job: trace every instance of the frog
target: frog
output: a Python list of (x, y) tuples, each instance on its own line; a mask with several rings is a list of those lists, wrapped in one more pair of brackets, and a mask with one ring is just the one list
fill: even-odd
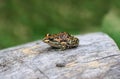
[(73, 37), (75, 36), (68, 34), (70, 33), (65, 32), (61, 32), (57, 34), (49, 34), (49, 33), (45, 35), (44, 39), (43, 37), (43, 42), (48, 44), (49, 45), (53, 48), (57, 48), (61, 50), (64, 50), (72, 48), (78, 47), (79, 43), (79, 39), (77, 37)]

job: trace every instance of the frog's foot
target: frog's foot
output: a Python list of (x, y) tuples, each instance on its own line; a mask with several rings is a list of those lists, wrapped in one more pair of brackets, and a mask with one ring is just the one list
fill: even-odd
[(66, 42), (61, 42), (61, 47), (60, 48), (62, 51), (66, 49), (67, 49)]
[(63, 46), (59, 49), (62, 51), (63, 51), (68, 48), (65, 46)]

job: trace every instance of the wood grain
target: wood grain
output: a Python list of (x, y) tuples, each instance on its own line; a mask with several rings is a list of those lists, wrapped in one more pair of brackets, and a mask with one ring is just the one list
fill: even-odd
[(114, 41), (107, 35), (103, 33), (93, 33), (89, 34), (79, 35), (77, 37), (79, 38), (80, 42), (79, 46), (76, 48), (70, 49), (63, 51), (53, 49), (49, 46), (41, 41), (37, 41), (23, 45), (18, 46), (6, 49), (0, 51), (0, 79), (120, 79), (120, 53), (118, 48)]

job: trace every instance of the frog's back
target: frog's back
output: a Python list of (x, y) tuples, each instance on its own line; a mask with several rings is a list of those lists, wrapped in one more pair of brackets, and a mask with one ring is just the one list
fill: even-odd
[(68, 33), (64, 32), (62, 32), (56, 35), (58, 38), (59, 39), (62, 41), (66, 41), (71, 37)]

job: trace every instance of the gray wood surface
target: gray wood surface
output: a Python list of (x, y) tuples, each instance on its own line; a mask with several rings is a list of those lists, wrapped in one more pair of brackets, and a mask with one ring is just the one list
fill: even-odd
[(107, 35), (103, 33), (93, 33), (89, 34), (81, 35), (76, 36), (80, 39), (80, 42), (79, 47), (62, 51), (53, 49), (48, 45), (44, 43), (41, 41), (37, 41), (23, 45), (6, 49), (0, 51), (0, 79), (120, 79), (120, 53), (118, 48), (114, 41)]

